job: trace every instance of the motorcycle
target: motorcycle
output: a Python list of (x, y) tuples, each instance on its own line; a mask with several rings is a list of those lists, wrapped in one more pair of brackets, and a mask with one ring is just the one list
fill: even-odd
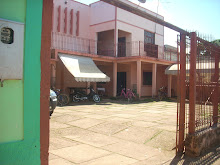
[(72, 96), (72, 100), (73, 102), (77, 102), (87, 100), (92, 100), (96, 103), (99, 103), (100, 102), (100, 98), (98, 94), (96, 94), (96, 93), (92, 87), (88, 88), (90, 89), (90, 92), (87, 96), (86, 92), (81, 89), (79, 89), (75, 88), (74, 91), (73, 95)]

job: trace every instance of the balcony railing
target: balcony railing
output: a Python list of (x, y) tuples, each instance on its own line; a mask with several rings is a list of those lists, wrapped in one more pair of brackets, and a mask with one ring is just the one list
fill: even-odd
[(59, 49), (63, 50), (74, 51), (82, 53), (93, 54), (105, 56), (110, 56), (114, 57), (117, 53), (117, 57), (141, 56), (152, 57), (152, 58), (168, 60), (169, 61), (177, 61), (177, 54), (175, 58), (174, 56), (176, 55), (164, 53), (164, 48), (165, 47), (152, 44), (145, 44), (144, 42), (140, 41), (135, 41), (123, 43), (118, 43), (116, 48), (116, 54), (115, 52), (115, 45), (113, 42), (105, 41), (99, 41), (88, 39), (78, 37), (69, 35), (61, 34), (62, 33), (53, 32), (52, 35), (52, 39), (51, 48), (54, 49)]

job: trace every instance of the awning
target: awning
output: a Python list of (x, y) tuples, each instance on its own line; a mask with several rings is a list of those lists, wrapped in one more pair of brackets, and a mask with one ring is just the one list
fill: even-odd
[[(196, 65), (196, 69), (197, 71), (202, 70), (202, 73), (214, 73), (215, 69), (215, 63), (197, 63)], [(180, 69), (180, 64), (174, 64), (172, 65), (167, 67), (165, 71), (165, 74), (173, 75), (177, 75), (178, 73), (178, 66)], [(186, 74), (189, 74), (190, 66), (190, 64), (186, 64)], [(220, 67), (220, 62), (219, 65)]]
[(61, 60), (70, 73), (74, 76), (76, 81), (79, 82), (109, 82), (110, 80), (110, 78), (98, 69), (96, 65), (91, 58), (87, 57), (78, 56), (65, 54), (58, 53), (59, 56)]

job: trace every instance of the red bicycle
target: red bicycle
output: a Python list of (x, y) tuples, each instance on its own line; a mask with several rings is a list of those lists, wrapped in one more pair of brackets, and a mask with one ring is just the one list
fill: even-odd
[(121, 92), (120, 97), (124, 97), (124, 98), (129, 100), (127, 101), (130, 101), (134, 99), (135, 97), (136, 99), (136, 97), (132, 90), (131, 89), (127, 89), (126, 92), (124, 87)]

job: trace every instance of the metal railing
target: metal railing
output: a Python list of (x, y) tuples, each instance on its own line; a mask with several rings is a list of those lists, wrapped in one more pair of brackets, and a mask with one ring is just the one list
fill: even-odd
[(115, 55), (118, 57), (140, 56), (150, 57), (158, 59), (162, 59), (164, 60), (177, 62), (177, 55), (170, 54), (164, 53), (164, 47), (153, 44), (145, 43), (142, 41), (135, 41), (123, 43), (118, 43), (116, 47), (116, 53), (115, 50), (115, 46), (114, 42), (106, 41), (98, 41), (90, 39), (77, 37), (76, 36), (68, 35), (57, 32), (52, 32), (52, 39), (51, 48), (53, 49), (57, 49), (71, 51), (76, 51), (76, 52), (92, 54), (98, 55), (115, 57)]

